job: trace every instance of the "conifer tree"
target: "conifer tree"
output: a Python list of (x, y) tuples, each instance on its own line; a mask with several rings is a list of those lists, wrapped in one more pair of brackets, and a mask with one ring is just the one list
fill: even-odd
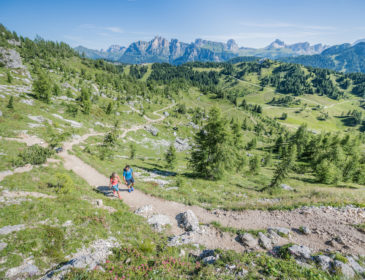
[(175, 167), (177, 158), (176, 155), (176, 150), (174, 144), (171, 144), (168, 149), (165, 155), (165, 158), (167, 167), (173, 169)]
[(130, 143), (129, 147), (130, 149), (130, 159), (134, 159), (136, 154), (136, 147), (134, 143)]
[(272, 179), (271, 183), (268, 188), (271, 189), (278, 187), (281, 182), (287, 177), (290, 170), (294, 164), (296, 158), (297, 150), (295, 145), (291, 145), (287, 150), (282, 160), (277, 166)]
[(90, 89), (85, 87), (82, 87), (80, 96), (79, 96), (78, 100), (84, 114), (89, 114), (90, 112), (91, 106), (90, 95)]
[(250, 172), (253, 174), (258, 174), (258, 173), (260, 169), (260, 158), (256, 155), (252, 157), (251, 156), (249, 163)]
[(227, 121), (222, 117), (220, 109), (214, 106), (209, 113), (209, 119), (205, 126), (195, 135), (195, 144), (189, 162), (194, 171), (204, 177), (214, 179), (220, 178), (226, 171), (231, 170), (236, 166), (237, 159), (235, 151), (233, 146), (231, 134), (227, 127)]
[(112, 111), (112, 102), (110, 102), (107, 107), (105, 112), (106, 112), (107, 115), (110, 115)]
[(13, 101), (14, 103), (13, 99), (13, 96), (10, 96), (7, 106), (7, 108), (12, 109), (14, 109)]
[(38, 77), (33, 83), (33, 90), (35, 95), (37, 99), (44, 101), (46, 103), (50, 103), (51, 99), (51, 83), (49, 78), (45, 72), (39, 69), (38, 73)]
[(11, 75), (10, 71), (7, 71), (7, 81), (10, 85), (12, 83), (13, 79), (12, 75)]

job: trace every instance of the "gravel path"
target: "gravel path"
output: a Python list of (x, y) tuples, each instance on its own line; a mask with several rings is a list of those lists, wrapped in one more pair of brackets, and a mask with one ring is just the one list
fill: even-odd
[[(175, 202), (161, 199), (144, 193), (137, 189), (132, 193), (122, 192), (123, 201), (134, 210), (146, 205), (152, 205), (154, 212), (168, 216), (172, 222), (170, 233), (176, 235), (184, 233), (183, 229), (179, 228), (176, 219), (177, 215), (190, 209), (195, 213), (201, 223), (207, 224), (217, 220), (221, 225), (241, 229), (266, 229), (270, 227), (285, 227), (293, 230), (288, 242), (292, 242), (310, 247), (314, 250), (335, 250), (347, 253), (365, 255), (365, 238), (364, 234), (355, 229), (352, 224), (365, 223), (365, 209), (350, 207), (339, 209), (328, 207), (311, 207), (298, 209), (291, 211), (263, 211), (259, 210), (233, 211), (209, 211), (197, 206), (190, 206)], [(88, 182), (92, 186), (102, 188), (108, 185), (108, 178), (76, 156), (69, 154), (68, 151), (72, 150), (72, 146), (81, 143), (91, 136), (103, 135), (101, 133), (89, 133), (64, 144), (64, 151), (58, 154), (63, 158), (65, 168), (73, 171)], [(199, 235), (197, 242), (210, 248), (231, 249), (237, 251), (244, 251), (243, 247), (235, 240), (235, 236), (227, 233), (222, 233), (211, 227), (206, 227), (204, 232)], [(157, 113), (176, 105), (172, 105), (153, 113), (161, 118), (154, 120), (148, 119), (146, 124), (162, 121), (165, 117)], [(302, 226), (307, 226), (313, 233), (304, 236), (296, 231)], [(125, 130), (122, 134), (122, 139), (129, 132), (143, 129), (145, 125), (139, 125)], [(23, 142), (33, 141), (29, 138), (24, 138)], [(29, 167), (23, 170), (28, 171)]]

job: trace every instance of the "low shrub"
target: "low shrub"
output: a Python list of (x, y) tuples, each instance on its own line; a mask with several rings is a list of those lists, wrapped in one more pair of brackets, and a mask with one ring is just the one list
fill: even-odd
[(54, 153), (54, 151), (48, 148), (46, 148), (42, 147), (37, 144), (28, 147), (21, 151), (17, 156), (17, 157), (12, 160), (12, 165), (16, 167), (24, 166), (24, 165), (28, 164), (37, 165), (44, 164), (50, 156), (51, 157)]

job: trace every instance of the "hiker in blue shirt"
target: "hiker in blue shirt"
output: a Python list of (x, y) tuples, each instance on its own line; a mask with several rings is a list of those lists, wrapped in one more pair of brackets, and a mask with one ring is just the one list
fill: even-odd
[(126, 165), (123, 171), (123, 179), (128, 188), (128, 192), (134, 191), (134, 173), (132, 168), (128, 165)]

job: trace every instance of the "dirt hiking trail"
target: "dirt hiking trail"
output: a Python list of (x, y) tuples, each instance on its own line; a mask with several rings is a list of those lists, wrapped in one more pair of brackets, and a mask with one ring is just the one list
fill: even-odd
[[(131, 193), (121, 191), (123, 201), (134, 210), (146, 205), (152, 205), (154, 212), (168, 216), (172, 222), (171, 233), (175, 235), (184, 233), (184, 229), (179, 228), (176, 219), (177, 215), (190, 209), (195, 213), (201, 223), (208, 224), (217, 220), (221, 225), (246, 230), (252, 229), (257, 230), (272, 227), (286, 227), (294, 230), (286, 243), (291, 242), (307, 246), (315, 250), (335, 249), (350, 253), (365, 254), (365, 236), (351, 225), (365, 222), (364, 209), (348, 209), (318, 208), (298, 209), (291, 211), (271, 211), (249, 210), (237, 212), (233, 211), (209, 211), (197, 206), (190, 206), (179, 203), (158, 198), (144, 193), (138, 190), (138, 177), (136, 183), (137, 189)], [(94, 168), (75, 156), (68, 153), (72, 146), (82, 142), (91, 136), (100, 135), (100, 133), (87, 134), (64, 145), (64, 151), (59, 154), (64, 160), (64, 166), (68, 169), (72, 170), (91, 185), (101, 189), (106, 187), (109, 181), (107, 177), (100, 173)], [(211, 227), (201, 237), (197, 242), (210, 248), (231, 249), (237, 251), (243, 251), (244, 247), (239, 244), (231, 234), (219, 232)], [(306, 226), (312, 230), (312, 235), (303, 235), (294, 231), (302, 226)], [(162, 121), (165, 117), (157, 113), (170, 108), (175, 104), (153, 113), (161, 118), (153, 120), (148, 119), (146, 124)], [(120, 137), (125, 138), (128, 132), (143, 129), (145, 125), (138, 125), (125, 130)], [(325, 243), (340, 236), (343, 243), (329, 245)], [(122, 188), (127, 189), (123, 184)]]
[[(154, 213), (168, 216), (173, 224), (169, 230), (172, 235), (184, 234), (184, 230), (179, 227), (176, 219), (177, 215), (190, 209), (195, 213), (200, 223), (208, 224), (216, 220), (223, 226), (246, 230), (262, 230), (271, 227), (283, 227), (292, 229), (291, 235), (287, 238), (280, 240), (282, 244), (291, 242), (309, 247), (314, 251), (323, 250), (339, 251), (346, 253), (365, 255), (365, 241), (364, 234), (354, 228), (353, 224), (365, 223), (365, 209), (349, 207), (338, 209), (330, 207), (310, 207), (288, 211), (263, 211), (259, 210), (229, 211), (218, 210), (212, 211), (196, 206), (190, 206), (175, 202), (166, 200), (146, 194), (138, 190), (138, 178), (137, 176), (136, 190), (130, 193), (122, 191), (123, 202), (130, 206), (133, 211), (145, 205), (151, 205)], [(90, 137), (103, 135), (105, 133), (91, 132), (63, 144), (64, 150), (59, 155), (62, 159), (66, 169), (71, 170), (84, 179), (92, 186), (102, 190), (108, 190), (108, 178), (76, 156), (69, 153), (74, 145), (80, 144)], [(231, 249), (240, 252), (246, 249), (236, 239), (235, 235), (221, 232), (210, 225), (193, 237), (194, 241), (209, 248)], [(175, 103), (154, 113), (159, 119), (151, 119), (145, 116), (146, 124), (133, 126), (124, 130), (120, 137), (125, 138), (128, 132), (144, 129), (145, 125), (162, 121), (166, 117), (158, 113), (175, 105)], [(44, 143), (41, 139), (29, 136), (13, 139), (30, 145)], [(11, 171), (0, 172), (0, 181), (6, 176), (16, 173), (31, 171), (32, 167), (28, 166)], [(310, 228), (312, 234), (306, 235), (298, 233), (298, 229), (303, 226)], [(126, 186), (122, 185), (122, 189), (126, 190)], [(105, 194), (110, 193), (110, 191), (106, 191)], [(332, 240), (339, 240), (337, 243)], [(9, 138), (6, 140), (14, 140)]]

